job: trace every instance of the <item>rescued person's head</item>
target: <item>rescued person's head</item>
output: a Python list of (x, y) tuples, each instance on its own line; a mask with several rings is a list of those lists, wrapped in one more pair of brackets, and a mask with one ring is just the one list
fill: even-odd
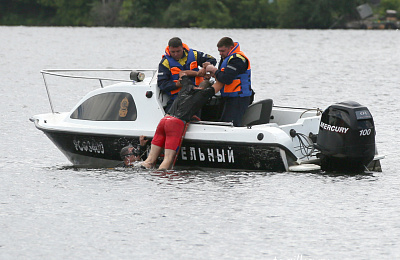
[(211, 84), (210, 80), (203, 80), (199, 85), (198, 87), (202, 89), (207, 89), (205, 88), (210, 87), (212, 86), (212, 82)]

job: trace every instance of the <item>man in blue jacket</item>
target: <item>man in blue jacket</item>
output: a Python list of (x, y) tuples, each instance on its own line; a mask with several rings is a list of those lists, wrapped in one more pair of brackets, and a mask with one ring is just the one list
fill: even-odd
[(234, 42), (230, 37), (223, 37), (218, 43), (217, 45), (221, 58), (218, 68), (211, 66), (207, 66), (207, 72), (210, 72), (212, 76), (225, 85), (220, 92), (224, 102), (224, 106), (221, 118), (221, 121), (226, 122), (233, 122), (233, 126), (242, 126), (242, 118), (247, 108), (252, 102), (253, 91), (251, 87), (251, 69), (250, 62), (246, 55), (240, 50), (240, 46), (238, 42)]
[(165, 108), (165, 112), (168, 112), (170, 107), (177, 96), (182, 86), (179, 80), (179, 72), (189, 70), (198, 72), (196, 77), (189, 77), (194, 85), (198, 86), (201, 82), (206, 73), (202, 63), (208, 62), (216, 66), (216, 59), (210, 55), (191, 49), (177, 37), (169, 39), (168, 45), (165, 50), (165, 52), (158, 68), (158, 86), (163, 92), (167, 94), (170, 98)]

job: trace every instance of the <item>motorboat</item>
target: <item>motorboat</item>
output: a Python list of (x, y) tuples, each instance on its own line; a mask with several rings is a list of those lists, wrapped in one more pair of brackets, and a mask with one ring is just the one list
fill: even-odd
[[(201, 120), (189, 124), (178, 154), (174, 169), (224, 169), (234, 171), (314, 171), (318, 170), (331, 171), (381, 171), (380, 161), (383, 157), (377, 154), (375, 142), (375, 128), (372, 116), (368, 108), (353, 101), (340, 102), (332, 105), (324, 110), (317, 108), (304, 108), (274, 105), (271, 99), (258, 100), (249, 106), (243, 118), (244, 127), (234, 127), (232, 123), (218, 121), (221, 110), (222, 98), (216, 94), (199, 112)], [(30, 120), (50, 139), (75, 167), (117, 167), (121, 165), (120, 150), (127, 145), (138, 145), (140, 136), (144, 135), (151, 140), (159, 121), (165, 114), (164, 108), (169, 98), (157, 86), (157, 70), (147, 69), (62, 70), (58, 69), (46, 69), (41, 71), (49, 101), (51, 112), (32, 116)], [(55, 110), (48, 80), (49, 77), (74, 79), (80, 83), (84, 82), (95, 81), (97, 86), (85, 95), (67, 112), (59, 112)], [(120, 77), (104, 76), (109, 73), (121, 73)]]

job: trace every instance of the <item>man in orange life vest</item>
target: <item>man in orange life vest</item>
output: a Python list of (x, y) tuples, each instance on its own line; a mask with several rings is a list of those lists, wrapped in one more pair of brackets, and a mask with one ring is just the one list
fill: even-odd
[(225, 85), (221, 90), (221, 95), (224, 101), (224, 107), (220, 121), (227, 122), (233, 122), (233, 126), (242, 126), (242, 118), (247, 108), (252, 102), (254, 92), (251, 87), (251, 71), (250, 62), (244, 53), (240, 50), (240, 46), (238, 42), (234, 42), (230, 37), (224, 37), (216, 44), (221, 57), (218, 68), (211, 66), (207, 66), (207, 72), (210, 72), (212, 76)]
[(182, 86), (179, 80), (179, 72), (183, 70), (190, 70), (198, 72), (196, 77), (190, 77), (192, 83), (198, 86), (203, 79), (206, 73), (204, 68), (199, 69), (199, 67), (203, 67), (203, 63), (208, 62), (215, 66), (217, 62), (215, 58), (202, 52), (191, 49), (177, 37), (169, 39), (168, 45), (165, 50), (165, 54), (159, 64), (158, 71), (158, 87), (166, 94), (171, 97), (165, 108), (165, 112), (168, 113), (170, 107), (177, 96)]

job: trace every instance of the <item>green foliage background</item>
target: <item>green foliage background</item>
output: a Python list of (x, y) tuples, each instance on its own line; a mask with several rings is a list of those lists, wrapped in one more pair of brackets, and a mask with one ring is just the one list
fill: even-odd
[[(357, 19), (356, 7), (369, 1), (364, 0), (150, 0), (5, 0), (0, 1), (0, 25), (57, 26), (115, 26), (173, 28), (189, 27), (210, 28), (313, 28), (323, 29), (329, 28), (334, 24), (340, 25), (346, 21)], [(373, 6), (376, 13), (383, 15), (386, 9), (394, 9), (400, 13), (400, 0), (381, 0), (379, 5)]]

